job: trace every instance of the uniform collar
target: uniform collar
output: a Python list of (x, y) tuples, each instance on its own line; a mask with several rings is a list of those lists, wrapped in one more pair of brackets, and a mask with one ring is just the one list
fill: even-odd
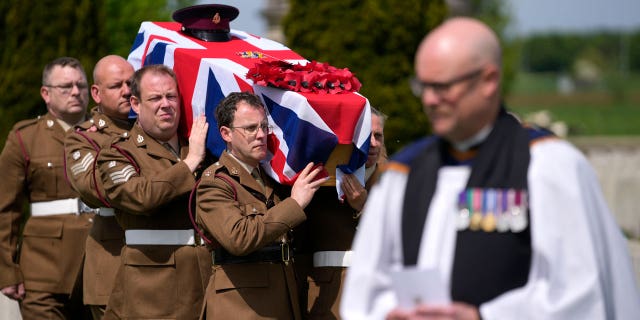
[[(262, 193), (262, 186), (254, 179), (249, 170), (253, 170), (253, 168), (243, 163), (230, 153), (225, 150), (220, 157), (219, 162), (227, 168), (229, 175), (233, 176), (238, 178), (241, 185), (248, 187), (258, 192)], [(268, 179), (263, 179), (265, 186), (265, 190), (267, 198), (271, 193), (273, 189), (271, 185), (266, 180)]]
[[(130, 138), (135, 145), (139, 148), (143, 148), (147, 150), (147, 153), (169, 159), (173, 161), (180, 161), (180, 158), (176, 159), (176, 156), (169, 150), (162, 145), (162, 143), (149, 135), (138, 125), (140, 124), (135, 124), (132, 128), (130, 132)], [(182, 155), (184, 147), (179, 150), (181, 157)]]

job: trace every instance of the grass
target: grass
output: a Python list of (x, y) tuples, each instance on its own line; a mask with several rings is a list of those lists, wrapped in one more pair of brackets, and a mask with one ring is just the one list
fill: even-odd
[(623, 79), (619, 78), (602, 82), (599, 86), (593, 86), (588, 90), (582, 89), (566, 95), (557, 93), (555, 75), (547, 74), (525, 74), (518, 75), (513, 85), (511, 92), (506, 99), (507, 106), (514, 112), (522, 117), (534, 112), (545, 110), (549, 111), (553, 121), (563, 121), (569, 126), (569, 136), (596, 135), (640, 135), (640, 89), (640, 75), (630, 75)]

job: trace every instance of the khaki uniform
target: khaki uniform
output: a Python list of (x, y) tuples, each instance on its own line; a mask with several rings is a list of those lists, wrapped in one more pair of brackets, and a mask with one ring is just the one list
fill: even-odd
[[(335, 186), (330, 187), (321, 187), (316, 193), (312, 201), (307, 207), (308, 221), (300, 228), (296, 230), (296, 240), (301, 242), (298, 248), (303, 253), (297, 259), (296, 270), (300, 279), (307, 279), (307, 283), (302, 283), (301, 289), (302, 294), (301, 299), (303, 303), (302, 309), (306, 310), (305, 319), (340, 319), (339, 310), (345, 276), (349, 264), (352, 244), (360, 214), (349, 205), (346, 200), (342, 203), (338, 200)], [(381, 173), (378, 165), (375, 171), (365, 184), (365, 188), (368, 192)], [(341, 266), (340, 261), (345, 262)]]
[[(124, 244), (124, 232), (117, 222), (113, 210), (105, 198), (105, 192), (98, 175), (94, 176), (95, 159), (100, 149), (109, 148), (112, 141), (120, 136), (126, 137), (131, 126), (128, 122), (115, 121), (93, 108), (91, 119), (75, 128), (76, 132), (68, 134), (65, 141), (66, 166), (67, 176), (72, 186), (84, 202), (94, 208), (99, 208), (94, 218), (94, 222), (86, 242), (83, 276), (83, 300), (85, 304), (106, 306), (112, 289), (118, 267), (120, 263), (120, 253)], [(97, 128), (95, 132), (87, 131), (93, 126)]]
[[(188, 212), (188, 199), (196, 180), (187, 166), (178, 156), (149, 136), (136, 123), (131, 130), (128, 138), (123, 138), (110, 148), (103, 149), (98, 157), (98, 167), (108, 202), (116, 209), (116, 217), (120, 225), (125, 231), (126, 244), (122, 251), (121, 261), (104, 319), (197, 319), (202, 306), (206, 283), (211, 272), (211, 258), (206, 247), (197, 244), (199, 239), (194, 239), (194, 233)], [(183, 146), (179, 152), (181, 157), (186, 157), (189, 147)]]
[(291, 197), (281, 201), (272, 188), (273, 182), (263, 175), (262, 180), (266, 181), (264, 189), (249, 172), (225, 151), (218, 162), (206, 169), (198, 188), (197, 217), (199, 223), (216, 246), (214, 271), (207, 287), (206, 302), (203, 318), (210, 319), (301, 319), (294, 271), (291, 262), (283, 262), (283, 257), (289, 254), (287, 245), (281, 248), (280, 242), (292, 228), (307, 219), (302, 209)]
[[(46, 317), (46, 306), (42, 302), (37, 305), (30, 305), (29, 292), (41, 292), (59, 294), (67, 297), (71, 294), (80, 271), (86, 238), (90, 228), (93, 214), (82, 214), (79, 209), (77, 196), (65, 179), (63, 142), (66, 133), (54, 117), (50, 113), (35, 119), (23, 121), (16, 124), (10, 133), (0, 157), (0, 171), (3, 175), (3, 183), (0, 183), (0, 288), (24, 282), (28, 297), (21, 305), (24, 319)], [(19, 238), (21, 221), (27, 218), (22, 209), (25, 201), (31, 203), (32, 210), (22, 233), (23, 238), (18, 263), (16, 257)]]

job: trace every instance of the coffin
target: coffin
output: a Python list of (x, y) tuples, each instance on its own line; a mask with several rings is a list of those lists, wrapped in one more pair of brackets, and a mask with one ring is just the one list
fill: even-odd
[(335, 185), (341, 174), (337, 169), (345, 173), (355, 173), (362, 178), (370, 140), (371, 117), (368, 99), (355, 92), (344, 92), (337, 94), (318, 92), (300, 92), (267, 86), (259, 85), (247, 77), (247, 71), (262, 61), (283, 61), (293, 64), (305, 64), (310, 62), (281, 43), (232, 29), (230, 42), (206, 42), (180, 33), (181, 24), (174, 22), (143, 22), (127, 59), (136, 69), (152, 64), (164, 64), (173, 69), (177, 77), (182, 99), (182, 111), (180, 134), (188, 136), (192, 121), (198, 115), (205, 114), (210, 128), (207, 140), (207, 150), (217, 157), (226, 147), (218, 131), (214, 113), (217, 103), (231, 92), (250, 91), (260, 96), (267, 108), (270, 125), (274, 125), (274, 131), (269, 137), (269, 156), (261, 166), (279, 183), (290, 185), (308, 162), (324, 163), (331, 178), (327, 184)]

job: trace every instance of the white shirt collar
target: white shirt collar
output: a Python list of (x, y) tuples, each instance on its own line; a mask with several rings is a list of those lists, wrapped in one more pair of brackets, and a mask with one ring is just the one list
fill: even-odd
[(470, 138), (466, 140), (456, 143), (452, 143), (452, 145), (456, 150), (461, 151), (466, 151), (474, 146), (479, 144), (483, 142), (487, 138), (491, 131), (493, 127), (492, 125), (488, 125), (482, 129), (476, 134)]

